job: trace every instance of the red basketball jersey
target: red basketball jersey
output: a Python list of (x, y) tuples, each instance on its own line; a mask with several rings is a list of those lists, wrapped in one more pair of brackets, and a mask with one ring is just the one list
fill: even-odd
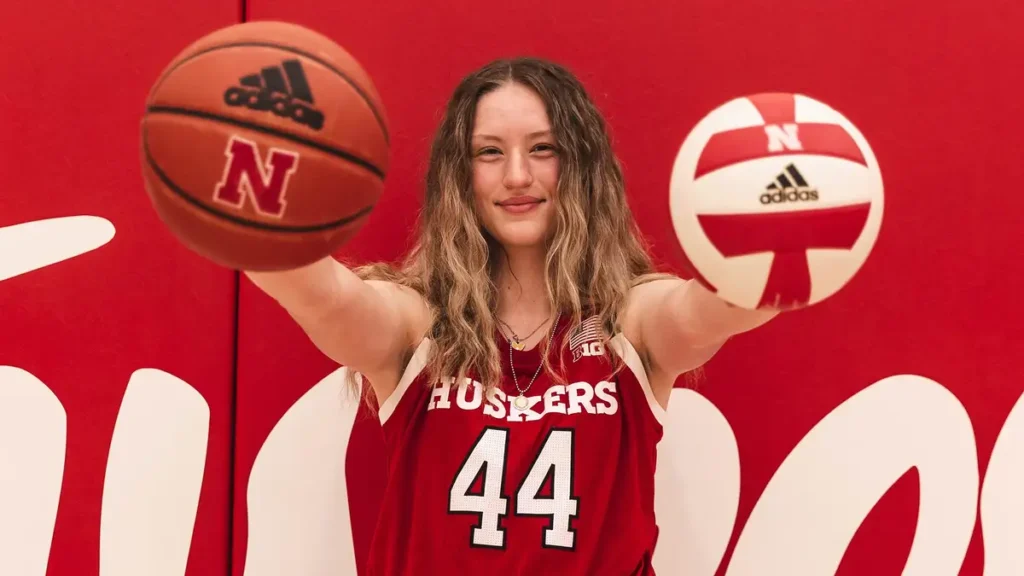
[[(508, 362), (507, 341), (498, 340), (504, 356), (502, 386), (485, 396), (481, 385), (469, 377), (457, 385), (452, 378), (428, 388), (424, 370), (433, 343), (426, 338), (416, 350), (394, 393), (381, 405), (379, 413), (389, 454), (389, 480), (368, 560), (368, 574), (384, 576), (478, 574), (491, 576), (529, 574), (612, 575), (652, 575), (651, 559), (658, 533), (654, 515), (654, 481), (657, 444), (661, 437), (664, 412), (654, 398), (641, 361), (633, 346), (620, 334), (612, 339), (609, 354), (620, 354), (627, 366), (611, 378), (612, 362), (601, 346), (596, 316), (571, 330), (558, 326), (550, 353), (565, 355), (566, 385), (555, 384), (543, 371), (524, 395), (529, 405), (521, 411), (516, 405), (517, 391)], [(540, 346), (512, 354), (519, 386), (526, 389), (541, 359)], [(562, 338), (570, 338), (569, 348), (562, 353)]]

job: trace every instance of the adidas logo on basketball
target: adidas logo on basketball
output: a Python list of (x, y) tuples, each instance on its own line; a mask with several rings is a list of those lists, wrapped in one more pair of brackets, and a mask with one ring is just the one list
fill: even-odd
[(313, 107), (313, 96), (301, 63), (297, 60), (284, 60), (280, 66), (265, 67), (259, 73), (245, 76), (239, 79), (240, 86), (232, 86), (224, 92), (224, 102), (231, 107), (246, 107), (253, 110), (273, 112), (277, 116), (289, 119), (318, 131), (323, 127), (324, 119), (323, 113)]
[(789, 164), (782, 173), (777, 176), (775, 180), (766, 187), (766, 192), (760, 196), (760, 202), (765, 205), (774, 203), (815, 201), (819, 199), (818, 189), (809, 186), (809, 185), (794, 164)]

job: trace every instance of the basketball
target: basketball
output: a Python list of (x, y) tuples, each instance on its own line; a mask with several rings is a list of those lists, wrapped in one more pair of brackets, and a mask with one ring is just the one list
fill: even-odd
[(361, 228), (382, 192), (390, 155), (388, 124), (384, 108), (369, 75), (351, 55), (328, 37), (298, 25), (278, 22), (250, 22), (219, 29), (191, 44), (168, 64), (149, 92), (141, 128), (141, 156), (146, 191), (159, 217), (179, 240), (202, 256), (229, 268), (257, 271), (291, 269), (332, 254)]
[(750, 309), (767, 308), (785, 310), (818, 304), (844, 287), (862, 266), (874, 246), (881, 225), (883, 206), (883, 185), (880, 169), (866, 139), (848, 119), (826, 104), (803, 95), (786, 93), (762, 93), (730, 100), (703, 117), (686, 137), (673, 164), (670, 188), (670, 212), (676, 234), (696, 279), (731, 304)]

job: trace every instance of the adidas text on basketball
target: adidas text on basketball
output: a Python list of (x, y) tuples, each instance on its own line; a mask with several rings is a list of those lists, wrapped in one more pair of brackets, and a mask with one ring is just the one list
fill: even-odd
[(238, 86), (229, 87), (224, 94), (224, 103), (235, 108), (240, 106), (259, 111), (269, 111), (280, 117), (289, 118), (298, 123), (319, 131), (323, 127), (324, 119), (323, 113), (313, 107), (313, 97), (306, 77), (300, 62), (296, 60), (286, 60), (279, 66), (264, 67), (258, 74), (247, 75), (241, 78)]

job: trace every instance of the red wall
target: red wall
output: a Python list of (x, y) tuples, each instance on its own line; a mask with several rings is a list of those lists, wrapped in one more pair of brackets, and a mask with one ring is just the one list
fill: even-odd
[[(883, 377), (900, 374), (925, 375), (952, 393), (971, 418), (981, 481), (1003, 423), (1024, 389), (1011, 358), (1024, 352), (1020, 223), (1024, 202), (1013, 186), (1024, 176), (1019, 157), (1024, 138), (1014, 86), (1021, 85), (1024, 43), (1012, 34), (1024, 15), (1020, 4), (951, 2), (919, 6), (874, 0), (856, 3), (670, 2), (641, 3), (521, 2), (511, 5), (468, 2), (342, 3), (319, 0), (248, 0), (249, 19), (284, 19), (316, 28), (336, 39), (358, 58), (376, 81), (393, 127), (393, 168), (384, 197), (361, 234), (340, 255), (358, 261), (397, 257), (406, 246), (416, 212), (429, 137), (446, 98), (462, 74), (494, 57), (530, 53), (559, 60), (577, 71), (609, 119), (625, 169), (633, 207), (664, 265), (679, 271), (680, 257), (666, 207), (671, 164), (687, 131), (709, 110), (738, 95), (775, 90), (805, 93), (838, 109), (860, 128), (874, 149), (886, 183), (886, 204), (880, 239), (861, 273), (838, 296), (812, 309), (785, 315), (759, 331), (735, 339), (709, 364), (699, 392), (721, 411), (737, 438), (742, 485), (731, 543), (717, 573), (725, 575), (730, 552), (766, 484), (801, 439), (832, 410)], [(135, 369), (156, 367), (189, 383), (209, 404), (209, 442), (187, 576), (244, 574), (249, 472), (264, 441), (287, 408), (336, 367), (318, 353), (286, 315), (251, 285), (187, 252), (161, 227), (142, 190), (138, 158), (138, 124), (145, 93), (165, 63), (194, 38), (240, 18), (237, 1), (184, 0), (135, 3), (96, 0), (64, 6), (15, 2), (0, 20), (0, 136), (0, 261), (39, 246), (3, 244), (3, 227), (60, 216), (95, 215), (112, 223), (117, 232), (108, 244), (72, 260), (0, 281), (0, 364), (33, 373), (59, 400), (67, 414), (66, 462), (47, 575), (97, 575), (106, 456), (126, 386)], [(918, 526), (918, 473), (912, 471), (883, 497), (856, 534), (837, 574), (900, 574)], [(384, 479), (379, 430), (371, 417), (357, 419), (346, 466), (357, 565), (367, 549)], [(982, 575), (985, 557), (981, 514), (959, 575)], [(16, 520), (0, 517), (0, 536), (17, 533)], [(908, 431), (923, 416), (907, 412)]]
[[(135, 370), (154, 367), (183, 379), (199, 392), (210, 408), (205, 472), (188, 566), (189, 576), (223, 575), (228, 561), (230, 483), (234, 401), (235, 275), (194, 257), (164, 232), (140, 185), (138, 138), (142, 107), (151, 82), (174, 54), (195, 37), (238, 20), (237, 2), (188, 0), (129, 3), (112, 0), (92, 0), (78, 3), (6, 2), (0, 20), (0, 170), (6, 184), (0, 190), (0, 227), (58, 217), (89, 215), (107, 219), (117, 231), (110, 242), (92, 253), (0, 282), (0, 364), (22, 368), (35, 376), (55, 394), (66, 410), (67, 444), (62, 490), (47, 575), (98, 574), (101, 506), (108, 451), (124, 393)], [(0, 262), (43, 252), (47, 245), (80, 240), (65, 229), (57, 228), (32, 242), (0, 245)], [(0, 535), (17, 535), (17, 519), (0, 513)], [(18, 398), (5, 397), (15, 386), (0, 380), (0, 396), (13, 408)], [(4, 449), (0, 448), (0, 479), (20, 472), (3, 461)], [(0, 555), (8, 559), (20, 551), (9, 540)], [(28, 434), (2, 442), (33, 442)]]

